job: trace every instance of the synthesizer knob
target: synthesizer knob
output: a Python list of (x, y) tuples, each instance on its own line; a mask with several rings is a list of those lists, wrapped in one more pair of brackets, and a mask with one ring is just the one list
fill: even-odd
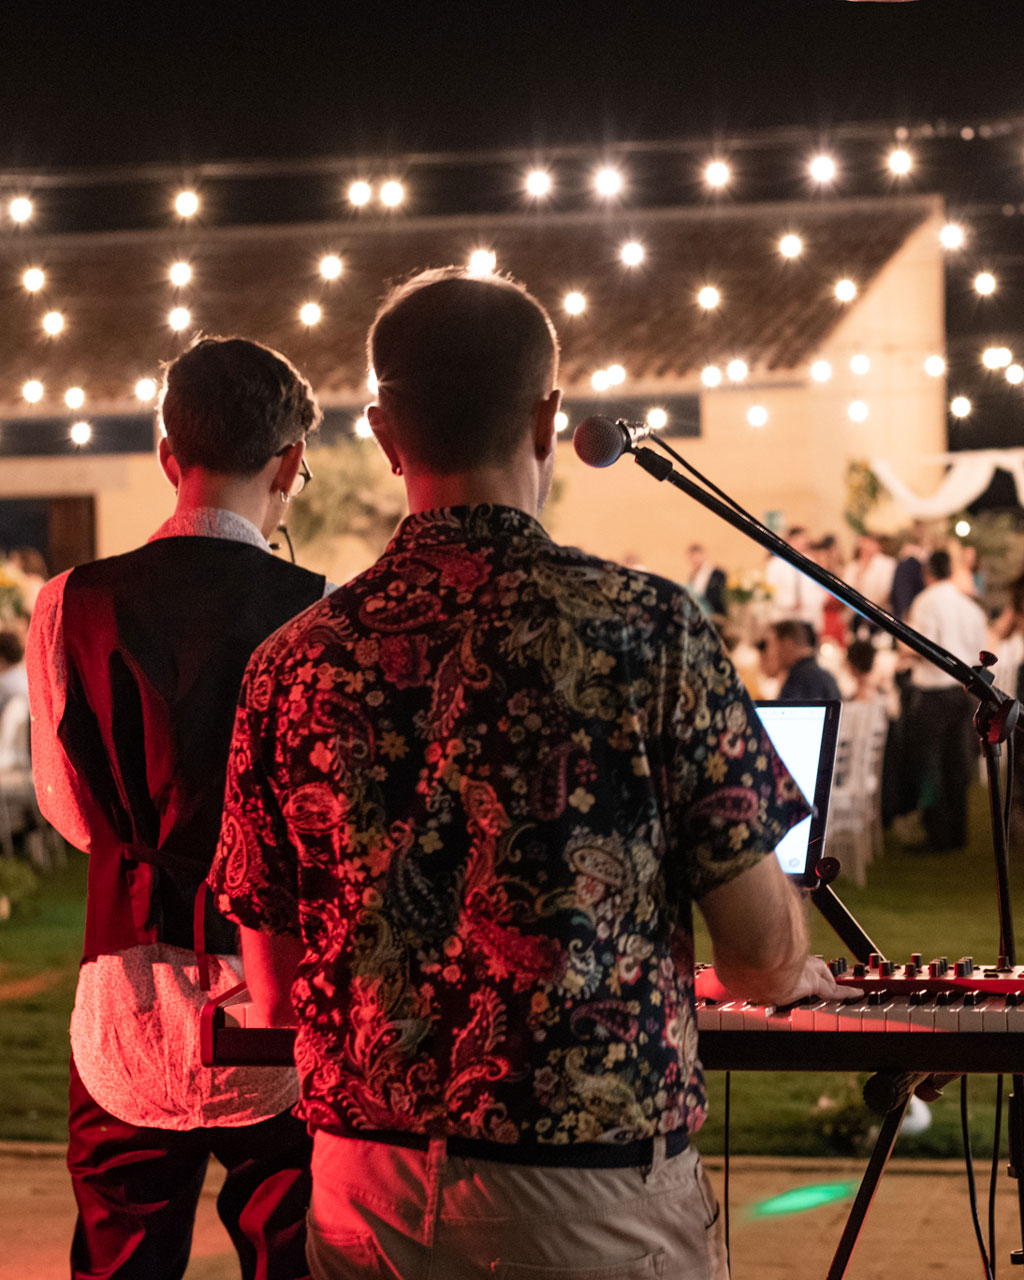
[(861, 963), (854, 964), (853, 973), (853, 978), (863, 978), (867, 975), (867, 970), (865, 965)]
[(930, 977), (935, 978), (942, 976), (942, 968), (941, 961), (937, 960), (931, 960), (928, 965), (928, 973)]
[(869, 953), (868, 964), (869, 968), (873, 970), (877, 970), (881, 961), (881, 957), (879, 953), (873, 952)]
[(941, 968), (940, 972), (944, 974), (949, 968), (948, 956), (942, 956), (938, 958)]
[(921, 953), (912, 953), (910, 957), (910, 963), (918, 970), (922, 967), (923, 958)]
[(893, 961), (884, 960), (879, 964), (879, 975), (882, 977), (887, 977), (892, 976), (895, 968)]
[(904, 973), (906, 978), (913, 978), (917, 976), (919, 965), (913, 961), (909, 961), (904, 967)]

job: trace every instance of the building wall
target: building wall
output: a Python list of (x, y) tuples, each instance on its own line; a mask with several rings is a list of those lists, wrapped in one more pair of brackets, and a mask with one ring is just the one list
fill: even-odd
[[(759, 518), (775, 511), (783, 524), (804, 523), (814, 534), (835, 533), (848, 549), (854, 538), (844, 518), (847, 463), (882, 456), (894, 461), (911, 486), (923, 492), (938, 479), (938, 469), (919, 460), (946, 448), (946, 380), (927, 377), (922, 368), (927, 355), (944, 352), (944, 270), (938, 232), (943, 219), (937, 214), (918, 229), (853, 305), (818, 355), (833, 365), (833, 379), (821, 385), (811, 380), (807, 368), (763, 380), (756, 370), (747, 385), (702, 392), (702, 438), (678, 443), (680, 454)], [(761, 549), (689, 498), (654, 480), (626, 457), (607, 470), (589, 469), (577, 460), (568, 441), (560, 441), (557, 467), (563, 493), (550, 519), (555, 536), (617, 560), (631, 554), (653, 570), (674, 577), (685, 576), (685, 547), (693, 540), (705, 541), (717, 561), (728, 568), (752, 568), (764, 562)], [(896, 531), (910, 522), (889, 502), (873, 512), (869, 522), (880, 531)], [(752, 404), (764, 405), (770, 418), (762, 429), (750, 428), (745, 415)], [(847, 405), (856, 398), (869, 404), (868, 420), (858, 424), (848, 419)], [(868, 354), (872, 366), (867, 376), (857, 377), (848, 368), (853, 354)]]

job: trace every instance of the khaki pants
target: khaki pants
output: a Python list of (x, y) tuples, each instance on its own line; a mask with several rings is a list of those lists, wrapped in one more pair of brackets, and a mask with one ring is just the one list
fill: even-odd
[(728, 1280), (718, 1205), (693, 1147), (668, 1160), (664, 1156), (664, 1139), (657, 1139), (651, 1168), (602, 1169), (525, 1166), (447, 1156), (444, 1140), (433, 1141), (428, 1152), (316, 1133), (314, 1143), (312, 1200), (308, 1222), (307, 1254), (314, 1280), (495, 1280)]

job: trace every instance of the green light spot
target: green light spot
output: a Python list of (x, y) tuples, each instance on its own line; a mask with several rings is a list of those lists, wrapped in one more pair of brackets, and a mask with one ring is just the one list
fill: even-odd
[(746, 1217), (759, 1218), (784, 1216), (808, 1211), (824, 1205), (850, 1198), (856, 1193), (857, 1181), (843, 1181), (800, 1187), (763, 1201), (748, 1208)]

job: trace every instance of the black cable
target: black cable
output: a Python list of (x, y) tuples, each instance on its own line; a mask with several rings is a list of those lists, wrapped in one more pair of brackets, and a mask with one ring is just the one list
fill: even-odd
[(723, 1174), (724, 1228), (727, 1268), (731, 1267), (730, 1244), (730, 1195), (729, 1186), (730, 1164), (730, 1122), (731, 1100), (731, 1072), (726, 1071), (725, 1076), (724, 1101), (724, 1157)]
[(1000, 1074), (997, 1079), (994, 1133), (990, 1175), (988, 1209), (988, 1243), (989, 1255), (993, 1268), (995, 1264), (996, 1252), (995, 1225), (995, 1200), (1000, 1160), (1000, 1148), (1003, 1099), (1003, 1078)]
[[(275, 532), (284, 536), (284, 537), (291, 563), (295, 564), (295, 554), (293, 544), (287, 527), (283, 523), (278, 525)], [(269, 544), (272, 551), (276, 551), (280, 549), (280, 542), (274, 542)]]
[(967, 1076), (961, 1076), (960, 1106), (962, 1135), (968, 1186), (968, 1190), (972, 1221), (984, 1269), (986, 1280), (995, 1280), (987, 1253), (979, 1217), (968, 1121), (967, 1092)]

